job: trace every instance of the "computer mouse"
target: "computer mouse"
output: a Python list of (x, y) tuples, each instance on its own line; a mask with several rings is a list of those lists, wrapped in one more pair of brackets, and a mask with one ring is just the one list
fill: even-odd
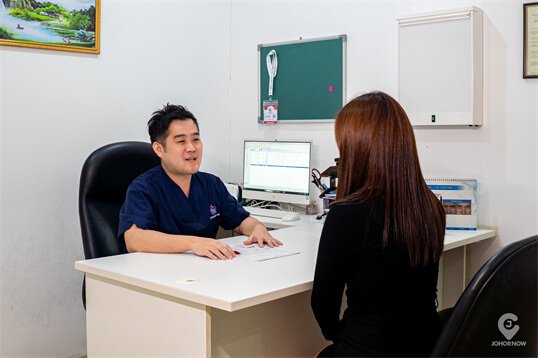
[(295, 213), (288, 213), (282, 217), (282, 221), (295, 221), (300, 219), (300, 218), (299, 214)]

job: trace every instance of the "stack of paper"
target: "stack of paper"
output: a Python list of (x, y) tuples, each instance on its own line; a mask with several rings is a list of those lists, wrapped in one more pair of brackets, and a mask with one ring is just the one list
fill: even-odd
[(236, 245), (232, 245), (232, 248), (243, 256), (255, 261), (263, 261), (292, 255), (299, 254), (300, 251), (287, 250), (281, 247), (276, 247), (272, 248), (268, 246), (260, 247), (256, 244), (248, 245), (238, 244)]

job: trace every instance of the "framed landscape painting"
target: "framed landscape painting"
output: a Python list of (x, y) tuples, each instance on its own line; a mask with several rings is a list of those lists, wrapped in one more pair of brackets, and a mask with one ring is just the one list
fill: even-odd
[(0, 0), (0, 45), (14, 46), (55, 50), (99, 54), (100, 24), (100, 0), (53, 0), (47, 1), (25, 0)]

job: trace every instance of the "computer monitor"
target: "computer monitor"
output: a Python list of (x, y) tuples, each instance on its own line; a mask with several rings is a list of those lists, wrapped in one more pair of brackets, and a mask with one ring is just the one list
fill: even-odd
[(244, 140), (243, 174), (243, 198), (306, 205), (310, 203), (310, 183), (311, 141), (303, 140)]

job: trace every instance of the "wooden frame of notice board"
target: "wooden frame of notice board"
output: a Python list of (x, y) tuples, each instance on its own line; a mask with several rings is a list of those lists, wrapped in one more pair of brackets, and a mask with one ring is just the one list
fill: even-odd
[[(258, 45), (258, 123), (264, 123), (264, 101), (278, 102), (278, 123), (305, 123), (334, 121), (336, 114), (346, 102), (346, 53), (347, 35), (342, 35), (291, 41)], [(269, 80), (268, 66), (266, 57), (273, 49), (277, 55), (277, 70), (273, 82), (273, 93), (269, 96)]]

